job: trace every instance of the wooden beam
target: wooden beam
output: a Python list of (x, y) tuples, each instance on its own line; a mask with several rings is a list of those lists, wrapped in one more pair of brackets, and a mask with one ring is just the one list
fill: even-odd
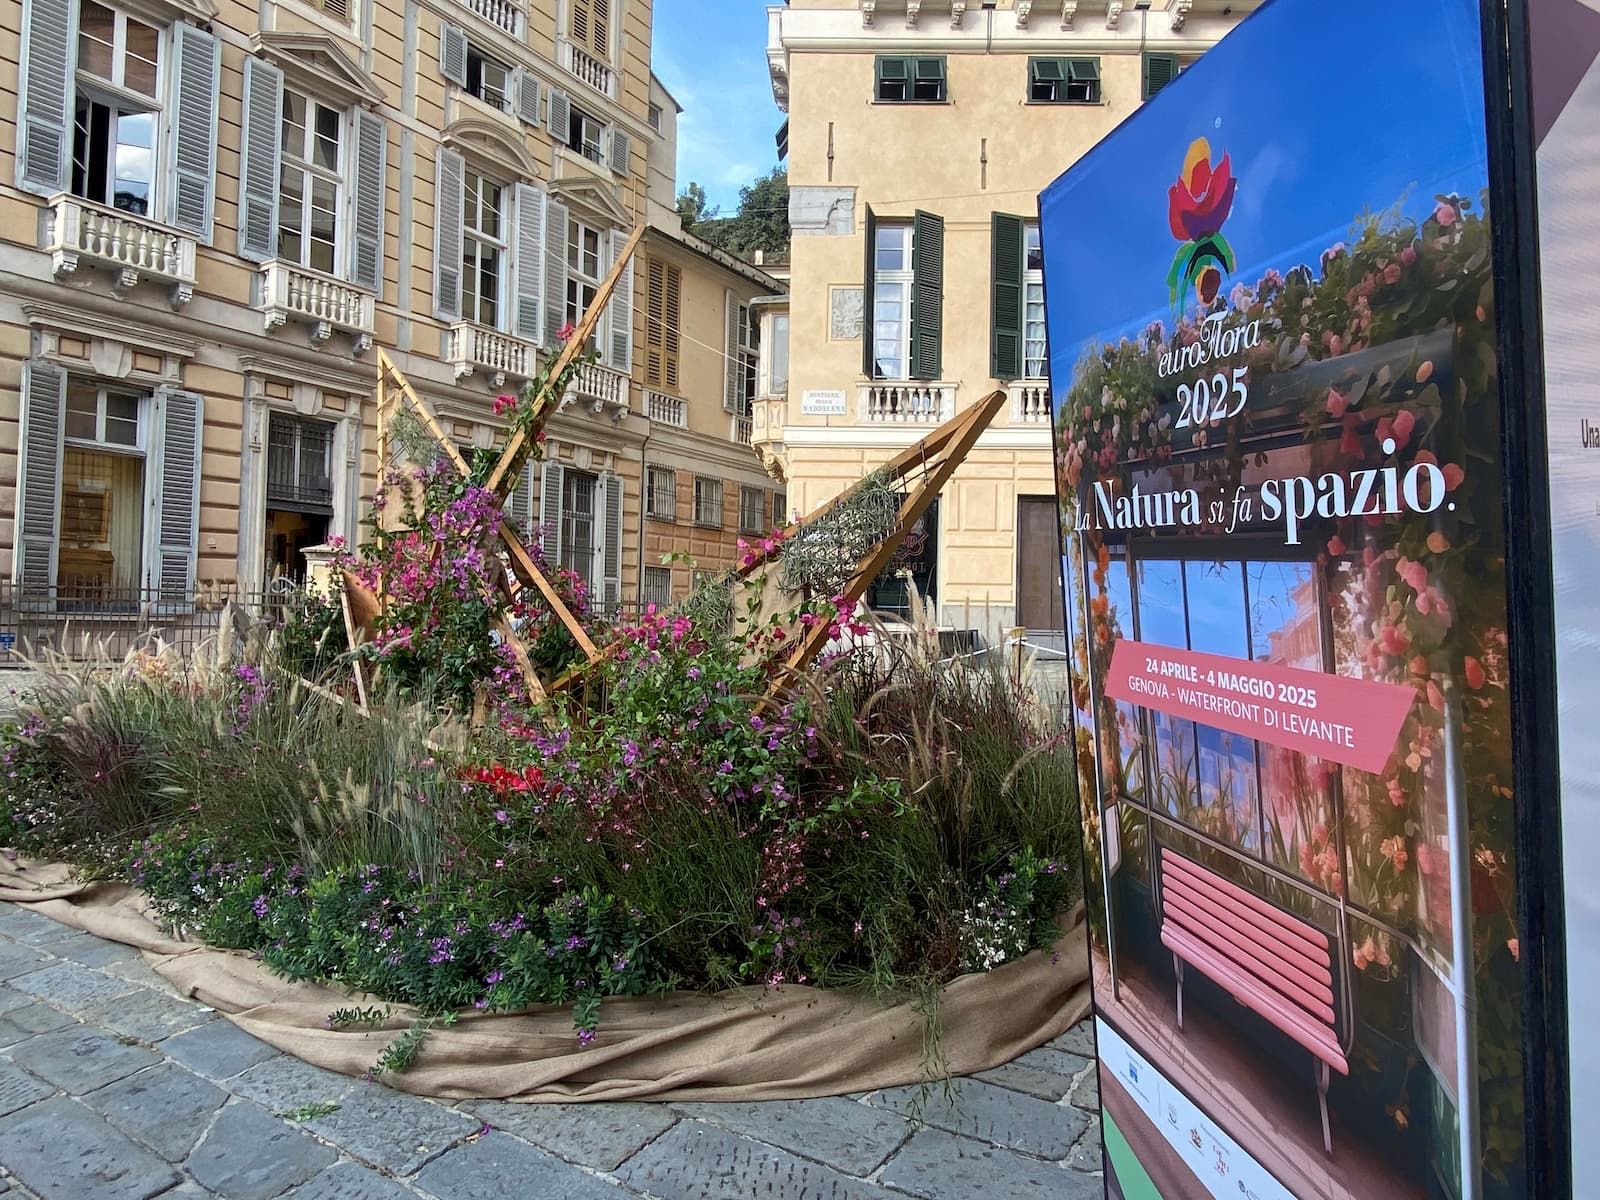
[[(556, 380), (582, 351), (600, 319), (625, 266), (629, 262), (644, 234), (646, 226), (642, 222), (637, 225), (614, 262), (575, 329), (549, 369), (547, 379)], [(517, 472), (528, 444), (526, 430), (519, 427), (508, 441), (488, 481), (488, 489), (503, 497), (505, 481)], [(536, 435), (561, 397), (545, 393), (535, 398), (533, 420), (528, 424)]]
[(416, 410), (421, 419), (449, 456), (463, 476), (470, 474), (470, 467), (456, 447), (453, 440), (445, 431), (430, 408), (415, 391), (407, 378), (388, 357), (385, 351), (380, 348), (377, 353), (380, 371), (393, 374), (402, 392)]
[(598, 656), (596, 648), (579, 621), (566, 605), (547, 578), (534, 562), (511, 523), (502, 519), (500, 535), (510, 555), (514, 570), (518, 570), (523, 581), (536, 587), (571, 634), (587, 658), (592, 661)]

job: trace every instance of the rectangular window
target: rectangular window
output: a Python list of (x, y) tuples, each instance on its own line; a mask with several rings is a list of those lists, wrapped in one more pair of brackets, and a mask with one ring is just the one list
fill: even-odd
[(499, 329), (503, 311), (501, 300), (506, 258), (506, 248), (503, 215), (504, 189), (469, 168), (465, 173), (463, 255), (461, 309), (462, 319), (493, 329)]
[(947, 98), (946, 61), (943, 56), (878, 56), (876, 60), (876, 75), (875, 98), (881, 102), (899, 103), (906, 102), (944, 102)]
[(646, 381), (649, 386), (662, 388), (675, 393), (679, 385), (680, 322), (681, 316), (681, 270), (677, 266), (652, 258), (648, 263), (647, 274)]
[(663, 114), (660, 105), (652, 104), (648, 107), (647, 120), (650, 127), (655, 131), (660, 132), (662, 127), (662, 118)]
[(694, 482), (694, 515), (696, 524), (711, 527), (721, 527), (722, 523), (723, 486), (722, 481), (697, 475)]
[(1099, 60), (1094, 58), (1031, 57), (1029, 61), (1029, 100), (1038, 103), (1099, 103), (1101, 98)]
[(676, 472), (670, 469), (652, 466), (646, 468), (646, 516), (665, 521), (676, 521)]
[(157, 175), (159, 100), (162, 34), (159, 29), (89, 0), (80, 5), (77, 65), (80, 79), (74, 111), (71, 190), (76, 196), (140, 216), (152, 215)]
[(132, 601), (141, 583), (145, 471), (140, 425), (147, 394), (72, 378), (67, 389), (60, 497), (61, 517), (56, 586), (61, 600)]
[(749, 305), (740, 304), (737, 317), (739, 338), (738, 343), (736, 369), (740, 388), (740, 404), (739, 415), (746, 417), (751, 416), (758, 388), (759, 364), (759, 328), (757, 315)]
[[(569, 219), (567, 244), (568, 266), (567, 294), (565, 300), (567, 325), (577, 326), (596, 295), (603, 272), (603, 250), (605, 239), (600, 231), (575, 219)], [(591, 352), (597, 348), (597, 335), (591, 335), (590, 344)]]
[(740, 530), (744, 533), (766, 533), (765, 492), (763, 488), (741, 485), (740, 492)]
[(789, 314), (775, 312), (772, 323), (772, 341), (768, 351), (769, 377), (767, 381), (768, 394), (774, 396), (785, 396), (787, 392), (789, 365)]
[(909, 379), (913, 283), (912, 226), (910, 222), (881, 221), (875, 231), (872, 335), (874, 340), (875, 377), (882, 379)]
[(641, 601), (646, 605), (654, 605), (658, 610), (668, 608), (671, 603), (671, 569), (664, 566), (646, 566), (643, 571), (641, 594)]
[(1143, 99), (1149, 100), (1175, 79), (1183, 67), (1178, 55), (1170, 53), (1145, 52), (1142, 57)]
[(788, 511), (786, 491), (782, 490), (773, 491), (772, 502), (772, 522), (775, 527), (783, 527), (787, 525), (791, 518)]
[(278, 257), (299, 266), (334, 275), (339, 261), (339, 220), (343, 172), (342, 154), (344, 113), (287, 88), (283, 91), (281, 129), (282, 161), (280, 172)]
[(331, 473), (334, 424), (274, 412), (269, 420), (267, 484), (267, 503), (269, 507), (326, 515), (332, 515), (333, 495)]
[(592, 591), (598, 576), (596, 568), (598, 478), (593, 475), (567, 469), (563, 478), (561, 565), (576, 574)]
[(569, 147), (595, 163), (604, 164), (605, 160), (604, 146), (606, 126), (604, 122), (590, 115), (574, 105), (570, 109), (569, 125), (566, 134), (566, 143)]
[(587, 53), (603, 62), (610, 62), (610, 0), (569, 0), (569, 33), (572, 39)]
[(466, 93), (501, 111), (509, 111), (511, 100), (510, 78), (511, 72), (509, 68), (484, 54), (469, 43), (466, 58)]
[(1023, 374), (1028, 379), (1043, 379), (1046, 374), (1046, 350), (1044, 296), (1044, 284), (1039, 226), (1035, 220), (1025, 225), (1024, 292), (1024, 322), (1023, 337), (1024, 355)]

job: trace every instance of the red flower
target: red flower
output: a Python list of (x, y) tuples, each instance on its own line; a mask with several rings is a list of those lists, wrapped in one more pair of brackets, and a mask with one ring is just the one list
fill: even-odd
[(557, 332), (556, 336), (558, 340), (564, 342), (571, 338), (575, 330), (575, 326), (570, 322), (566, 322)]
[(1191, 143), (1179, 181), (1169, 189), (1169, 219), (1173, 236), (1180, 241), (1194, 241), (1219, 232), (1230, 214), (1237, 181), (1232, 177), (1229, 156), (1225, 153), (1214, 169), (1211, 163), (1209, 143), (1203, 138)]

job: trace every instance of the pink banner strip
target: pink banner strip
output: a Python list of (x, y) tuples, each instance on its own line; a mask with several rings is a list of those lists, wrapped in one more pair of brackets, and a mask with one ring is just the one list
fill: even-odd
[(1410, 688), (1122, 639), (1115, 646), (1104, 691), (1110, 697), (1374, 773), (1384, 770), (1417, 692)]

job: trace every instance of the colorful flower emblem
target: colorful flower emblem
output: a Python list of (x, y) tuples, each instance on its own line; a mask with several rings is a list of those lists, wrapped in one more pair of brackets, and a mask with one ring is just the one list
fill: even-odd
[(1203, 307), (1210, 307), (1220, 292), (1225, 273), (1235, 270), (1234, 252), (1220, 232), (1231, 211), (1237, 184), (1227, 152), (1213, 165), (1209, 142), (1201, 137), (1190, 144), (1178, 181), (1169, 189), (1169, 222), (1173, 236), (1181, 243), (1169, 272), (1168, 283), (1172, 303), (1177, 306), (1186, 290), (1193, 287)]

